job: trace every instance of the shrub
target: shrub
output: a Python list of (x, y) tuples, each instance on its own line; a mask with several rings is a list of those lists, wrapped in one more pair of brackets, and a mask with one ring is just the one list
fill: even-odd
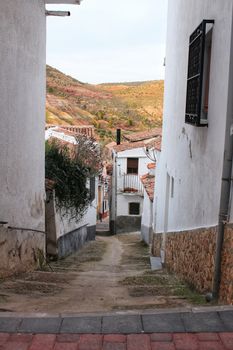
[(69, 215), (79, 221), (85, 213), (90, 201), (89, 191), (86, 187), (87, 178), (89, 176), (87, 167), (82, 164), (77, 158), (72, 156), (69, 147), (61, 147), (57, 141), (50, 142), (46, 142), (45, 167), (45, 177), (54, 181), (54, 186), (56, 198), (56, 206), (65, 214), (69, 213)]

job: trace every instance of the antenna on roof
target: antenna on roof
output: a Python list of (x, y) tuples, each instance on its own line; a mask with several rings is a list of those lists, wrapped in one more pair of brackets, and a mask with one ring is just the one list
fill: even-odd
[(62, 17), (69, 16), (71, 15), (70, 11), (50, 11), (46, 10), (45, 14), (47, 15), (45, 16), (55, 16)]
[(116, 132), (116, 144), (119, 145), (121, 144), (121, 129), (117, 129)]

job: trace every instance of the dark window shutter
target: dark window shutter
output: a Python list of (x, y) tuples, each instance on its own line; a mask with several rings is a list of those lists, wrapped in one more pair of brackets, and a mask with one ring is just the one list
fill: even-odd
[(138, 174), (138, 158), (127, 158), (127, 174)]
[(198, 126), (202, 126), (201, 121), (202, 104), (203, 82), (204, 63), (205, 53), (205, 47), (206, 27), (207, 23), (214, 23), (214, 20), (204, 20), (197, 28), (190, 37), (189, 44), (189, 54), (188, 67), (187, 88), (186, 105), (185, 122)]

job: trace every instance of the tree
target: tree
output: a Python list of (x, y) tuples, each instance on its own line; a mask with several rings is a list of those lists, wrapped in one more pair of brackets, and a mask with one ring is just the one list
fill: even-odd
[(76, 137), (77, 144), (65, 143), (55, 139), (46, 142), (45, 167), (45, 177), (54, 181), (54, 188), (57, 208), (61, 210), (62, 213), (69, 214), (71, 218), (75, 218), (78, 222), (83, 216), (91, 201), (89, 191), (86, 186), (88, 178), (97, 174), (100, 170), (101, 158), (101, 154), (97, 143), (92, 139), (88, 139), (84, 134)]

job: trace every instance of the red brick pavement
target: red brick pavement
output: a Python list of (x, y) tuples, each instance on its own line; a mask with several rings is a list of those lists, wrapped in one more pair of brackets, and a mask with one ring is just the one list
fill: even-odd
[(70, 334), (48, 335), (39, 334), (35, 335), (31, 334), (14, 334), (0, 333), (0, 350), (233, 350), (233, 333), (197, 333), (193, 334), (189, 333), (184, 334), (184, 333), (175, 334), (169, 333), (141, 334), (119, 335), (109, 334), (111, 335), (84, 335)]

